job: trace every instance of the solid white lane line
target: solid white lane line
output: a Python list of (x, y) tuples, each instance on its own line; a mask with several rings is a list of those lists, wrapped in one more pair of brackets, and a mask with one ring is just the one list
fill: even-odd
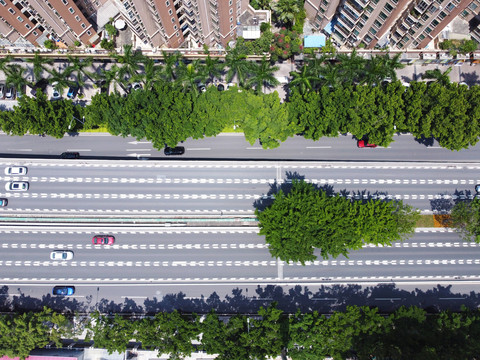
[(67, 149), (67, 151), (75, 151), (79, 152), (84, 151), (82, 152), (88, 151), (86, 152), (91, 151), (93, 150), (90, 149)]
[(187, 148), (187, 151), (207, 151), (211, 150), (211, 148)]
[(148, 149), (126, 149), (125, 151), (129, 152), (136, 151), (152, 151), (152, 149), (150, 148), (146, 148)]
[(305, 148), (310, 149), (321, 149), (332, 148), (332, 146), (308, 146)]
[(29, 152), (34, 150), (32, 149), (6, 149), (9, 151), (22, 151)]

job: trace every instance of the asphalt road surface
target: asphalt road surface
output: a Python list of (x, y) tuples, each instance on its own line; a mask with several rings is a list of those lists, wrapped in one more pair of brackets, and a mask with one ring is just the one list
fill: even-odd
[[(46, 304), (79, 310), (85, 310), (100, 306), (103, 311), (127, 311), (126, 307), (151, 310), (154, 306), (181, 308), (195, 310), (202, 306), (208, 308), (207, 298), (216, 298), (219, 306), (233, 306), (232, 297), (239, 297), (238, 289), (242, 289), (241, 303), (251, 310), (279, 298), (284, 300), (303, 294), (297, 302), (302, 306), (340, 306), (344, 300), (354, 296), (358, 304), (380, 303), (387, 307), (427, 298), (434, 304), (441, 300), (454, 308), (470, 296), (464, 288), (462, 296), (453, 293), (446, 283), (464, 286), (474, 291), (480, 282), (480, 245), (461, 241), (456, 233), (442, 229), (432, 230), (419, 229), (412, 238), (389, 247), (366, 247), (350, 254), (349, 258), (323, 259), (306, 264), (286, 263), (271, 258), (264, 241), (255, 228), (126, 228), (93, 226), (85, 227), (59, 227), (37, 226), (13, 227), (2, 225), (0, 229), (0, 283), (4, 285), (0, 292), (0, 299), (4, 296), (6, 302), (25, 307)], [(51, 296), (51, 288), (56, 285), (73, 285), (76, 289), (74, 296), (69, 299)], [(97, 233), (115, 234), (116, 242), (111, 246), (93, 246), (90, 238)], [(50, 252), (57, 249), (72, 250), (75, 257), (70, 261), (52, 261), (49, 257)], [(435, 295), (427, 293), (436, 288)], [(362, 293), (361, 288), (370, 290)], [(476, 297), (472, 303), (478, 304)]]
[[(243, 162), (134, 161), (40, 160), (20, 160), (4, 159), (0, 164), (0, 197), (9, 198), (9, 205), (0, 209), (0, 216), (17, 215), (40, 215), (44, 214), (68, 216), (91, 215), (170, 215), (203, 214), (223, 215), (236, 214), (253, 214), (255, 207), (271, 202), (276, 189), (286, 186), (294, 179), (304, 179), (328, 190), (347, 197), (403, 200), (425, 213), (448, 211), (458, 199), (473, 198), (475, 184), (480, 183), (478, 172), (480, 165), (465, 163), (440, 164), (436, 163), (388, 163), (288, 162)], [(27, 176), (5, 176), (2, 169), (13, 165), (28, 166)], [(11, 181), (29, 181), (29, 191), (19, 192), (6, 190), (4, 185)]]
[(186, 150), (184, 155), (177, 157), (164, 155), (162, 150), (158, 151), (153, 148), (150, 142), (129, 137), (124, 138), (102, 133), (81, 133), (59, 139), (49, 137), (29, 136), (17, 137), (0, 134), (0, 157), (53, 158), (59, 158), (61, 153), (65, 151), (77, 151), (84, 159), (167, 159), (171, 160), (182, 159), (228, 160), (272, 160), (373, 161), (409, 161), (458, 162), (462, 161), (477, 162), (480, 157), (480, 144), (466, 150), (452, 151), (441, 148), (436, 141), (422, 143), (418, 142), (410, 135), (395, 135), (395, 141), (387, 148), (357, 148), (357, 142), (351, 135), (341, 136), (334, 138), (323, 138), (318, 141), (305, 140), (301, 135), (290, 138), (275, 149), (265, 150), (257, 143), (250, 145), (241, 133), (221, 134), (216, 137), (199, 140), (188, 140), (178, 145), (184, 146)]

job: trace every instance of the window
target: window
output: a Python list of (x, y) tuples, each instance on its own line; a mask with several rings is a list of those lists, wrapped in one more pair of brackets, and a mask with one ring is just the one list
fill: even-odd
[(462, 10), (464, 11), (460, 14), (464, 17), (468, 16), (469, 12), (466, 10)]
[(435, 19), (431, 22), (431, 24), (434, 28), (435, 27), (440, 23)]
[(382, 20), (386, 20), (387, 19), (387, 15), (382, 12), (381, 13), (380, 11), (379, 16)]
[(11, 8), (8, 9), (8, 10), (11, 14), (15, 14), (15, 11)]
[(418, 39), (421, 41), (424, 39), (425, 39), (425, 35), (421, 34), (423, 35), (420, 35)]
[(233, 12), (233, 9), (230, 9), (229, 12), (230, 16)]
[(168, 1), (165, 2), (165, 3), (168, 8), (170, 6), (170, 2)]
[(377, 4), (379, 1), (380, 0), (373, 0), (373, 3)]
[(393, 8), (388, 2), (384, 7), (385, 10), (390, 13), (393, 9)]
[(91, 35), (91, 31), (87, 30), (87, 34), (90, 35)]
[(415, 46), (418, 46), (419, 43), (417, 41), (413, 41), (412, 45), (413, 43), (413, 46), (417, 47)]
[(31, 29), (31, 26), (27, 23), (26, 22), (25, 26), (27, 29)]
[(20, 22), (23, 22), (24, 20), (21, 16), (17, 16), (17, 20)]
[(441, 13), (440, 11), (439, 18), (441, 20), (443, 19), (447, 16), (446, 13), (442, 11)]
[(0, 0), (0, 4), (3, 4), (1, 5), (6, 6), (7, 5), (5, 1), (4, 0)]
[(448, 11), (452, 11), (455, 7), (455, 5), (450, 2), (446, 7), (446, 8)]
[(368, 35), (367, 34), (364, 38), (364, 40), (366, 43), (370, 43), (372, 40), (372, 38)]
[(230, 22), (233, 22), (233, 17), (230, 17)]
[(172, 9), (169, 9), (168, 12), (169, 15), (172, 15), (173, 13)]
[(81, 26), (84, 30), (86, 27), (87, 26), (83, 23), (82, 22)]
[(381, 23), (377, 20), (376, 21), (375, 19), (374, 24), (377, 28), (380, 28), (381, 27)]
[(77, 14), (75, 17), (76, 21), (78, 21), (78, 22), (82, 20), (80, 18)]
[(366, 10), (369, 14), (370, 13), (374, 10), (373, 9), (369, 4), (366, 8)]
[(476, 5), (473, 1), (468, 7), (469, 9), (473, 11), (478, 7), (477, 4)]
[(174, 25), (173, 29), (174, 27), (174, 30), (177, 30), (178, 26), (177, 28), (177, 25)]
[(372, 26), (369, 30), (369, 32), (373, 35), (375, 35), (377, 32)]
[(73, 14), (75, 12), (73, 8), (71, 7), (68, 9), (71, 14)]
[(38, 36), (38, 33), (35, 31), (31, 32), (36, 36)]
[(429, 27), (428, 26), (425, 30), (427, 34), (431, 33), (432, 29)]
[(65, 4), (63, 5), (68, 5), (68, 1), (67, 0), (63, 0), (61, 1)]
[(408, 31), (409, 34), (413, 36), (414, 34), (415, 36), (415, 30), (412, 28), (411, 27)]
[(232, 6), (233, 1), (231, 0), (229, 2), (229, 6)]
[(180, 36), (179, 32), (177, 32), (176, 35), (178, 38)]
[(172, 23), (175, 23), (175, 18), (171, 18)]

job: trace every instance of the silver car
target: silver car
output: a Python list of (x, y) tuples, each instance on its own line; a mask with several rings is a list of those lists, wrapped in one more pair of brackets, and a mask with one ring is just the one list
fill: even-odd
[(4, 198), (0, 198), (0, 207), (4, 207), (8, 205), (8, 199)]
[(9, 167), (5, 168), (5, 172), (4, 170), (5, 175), (26, 175), (28, 171), (27, 167), (19, 166), (15, 166), (13, 167)]
[(29, 183), (27, 182), (19, 181), (15, 181), (13, 182), (7, 182), (6, 186), (5, 184), (5, 189), (8, 191), (27, 191), (29, 188)]
[(50, 259), (53, 260), (72, 260), (74, 256), (74, 255), (73, 251), (65, 250), (55, 250), (50, 253)]
[(6, 99), (14, 99), (15, 94), (15, 90), (14, 87), (11, 87), (7, 89), (5, 96)]
[(0, 84), (0, 99), (3, 99), (5, 95), (5, 86), (4, 84)]

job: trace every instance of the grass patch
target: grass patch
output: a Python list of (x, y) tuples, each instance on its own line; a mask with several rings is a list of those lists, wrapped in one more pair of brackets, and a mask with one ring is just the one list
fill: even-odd
[(78, 131), (81, 132), (92, 132), (90, 133), (97, 132), (101, 132), (108, 133), (108, 131), (107, 127), (97, 127), (99, 128), (91, 129), (83, 129)]
[(420, 217), (416, 224), (417, 229), (418, 228), (434, 228), (449, 227), (450, 215), (420, 215)]
[(233, 125), (232, 125), (225, 127), (222, 131), (222, 132), (227, 133), (243, 133), (243, 130), (237, 125), (235, 130), (233, 127)]

